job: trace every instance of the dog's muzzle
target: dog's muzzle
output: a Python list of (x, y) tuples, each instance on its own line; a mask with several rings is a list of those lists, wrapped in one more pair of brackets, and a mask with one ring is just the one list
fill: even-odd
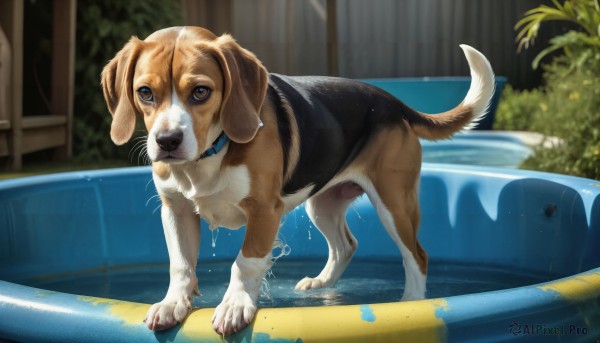
[(183, 132), (179, 130), (169, 131), (158, 132), (156, 135), (156, 142), (160, 149), (166, 152), (171, 152), (176, 150), (181, 144), (183, 140)]

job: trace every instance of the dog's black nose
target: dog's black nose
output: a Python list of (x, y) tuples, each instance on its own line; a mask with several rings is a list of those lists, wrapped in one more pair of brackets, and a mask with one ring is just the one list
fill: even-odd
[(158, 132), (156, 136), (156, 141), (158, 145), (163, 151), (170, 152), (176, 150), (179, 146), (183, 140), (183, 132), (179, 130), (175, 131)]

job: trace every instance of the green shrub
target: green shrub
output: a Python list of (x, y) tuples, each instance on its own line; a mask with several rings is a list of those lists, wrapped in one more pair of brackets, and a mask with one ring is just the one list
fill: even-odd
[(559, 57), (553, 64), (545, 66), (546, 71), (544, 77), (547, 84), (543, 87), (529, 91), (517, 91), (508, 87), (502, 97), (498, 109), (494, 128), (506, 130), (523, 130), (539, 132), (547, 136), (558, 137), (563, 142), (552, 147), (537, 147), (532, 156), (523, 163), (522, 168), (580, 176), (600, 180), (600, 63), (591, 60), (581, 67), (573, 70), (571, 64)]
[(125, 147), (116, 147), (109, 138), (111, 117), (105, 104), (100, 85), (100, 75), (103, 67), (124, 45), (134, 35), (143, 38), (158, 29), (182, 23), (180, 5), (178, 1), (145, 0), (126, 1), (116, 0), (79, 0), (77, 8), (77, 26), (74, 115), (74, 155), (77, 162), (89, 162), (103, 160), (129, 160), (134, 163), (138, 163), (138, 156), (129, 156), (132, 152), (133, 147), (132, 143)]
[(548, 84), (541, 89), (521, 92), (508, 88), (499, 105), (495, 128), (507, 130), (528, 130), (542, 133), (548, 136), (557, 137), (563, 142), (552, 147), (537, 147), (533, 155), (523, 163), (522, 168), (581, 176), (600, 180), (600, 63), (587, 63), (585, 67), (569, 72), (570, 64), (560, 63), (560, 59), (546, 68), (545, 78)]
[(533, 126), (539, 131), (547, 135), (559, 137), (563, 143), (551, 148), (537, 148), (533, 156), (523, 163), (524, 168), (542, 170), (566, 174), (576, 175), (600, 180), (600, 64), (596, 63), (569, 73), (565, 75), (565, 71), (571, 67), (554, 63), (547, 71), (545, 75), (548, 84), (545, 88), (544, 101), (548, 109), (546, 115), (540, 115), (540, 110), (537, 111)]
[(508, 84), (504, 89), (496, 112), (494, 124), (494, 129), (503, 130), (530, 131), (534, 131), (533, 125), (534, 119), (539, 113), (547, 110), (547, 106), (544, 102), (544, 95), (542, 91), (538, 89), (527, 90), (521, 91), (515, 90)]
[(539, 54), (533, 62), (534, 69), (541, 60), (552, 52), (563, 52), (553, 58), (551, 62), (544, 65), (545, 86), (538, 90), (530, 92), (519, 92), (509, 91), (503, 99), (505, 103), (500, 105), (500, 127), (509, 128), (524, 128), (560, 138), (562, 143), (549, 147), (537, 147), (533, 155), (523, 163), (523, 168), (575, 175), (600, 180), (600, 7), (597, 0), (568, 0), (561, 3), (557, 0), (552, 0), (554, 7), (543, 5), (526, 12), (525, 16), (515, 27), (521, 31), (516, 35), (521, 47), (531, 44), (543, 22), (554, 20), (567, 21), (576, 24), (577, 29), (555, 37), (550, 40), (550, 46)]

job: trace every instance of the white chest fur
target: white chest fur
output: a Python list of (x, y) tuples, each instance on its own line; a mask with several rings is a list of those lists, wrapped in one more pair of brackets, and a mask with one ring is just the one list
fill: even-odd
[(205, 163), (201, 165), (192, 164), (183, 166), (173, 166), (170, 176), (166, 179), (154, 178), (155, 184), (159, 193), (164, 194), (176, 203), (172, 204), (177, 207), (177, 201), (191, 202), (195, 210), (202, 218), (208, 222), (211, 228), (224, 227), (231, 229), (236, 229), (246, 224), (246, 215), (239, 205), (240, 201), (249, 195), (250, 187), (250, 180), (247, 167), (243, 165), (232, 167), (220, 168), (219, 163)]

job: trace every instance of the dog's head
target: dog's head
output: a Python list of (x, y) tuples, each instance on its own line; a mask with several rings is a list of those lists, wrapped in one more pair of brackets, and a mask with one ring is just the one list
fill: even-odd
[(133, 37), (105, 67), (102, 73), (102, 84), (105, 100), (112, 115), (111, 138), (115, 144), (120, 145), (130, 140), (134, 132), (137, 116), (143, 117), (148, 132), (147, 149), (151, 161), (180, 162), (196, 160), (213, 142), (223, 130), (233, 142), (246, 143), (252, 140), (260, 127), (259, 113), (266, 93), (267, 83), (267, 71), (253, 54), (240, 47), (231, 36), (225, 35), (218, 37), (209, 31), (198, 27), (174, 27), (155, 32), (143, 41)]

